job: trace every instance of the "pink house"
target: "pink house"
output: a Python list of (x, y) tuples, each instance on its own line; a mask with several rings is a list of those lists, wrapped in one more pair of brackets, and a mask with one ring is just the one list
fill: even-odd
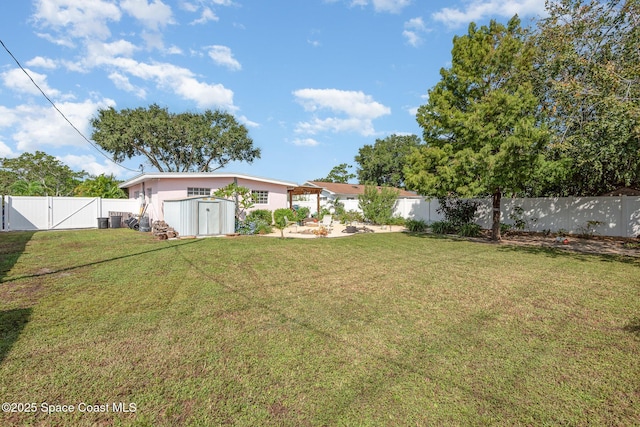
[(147, 204), (146, 211), (149, 215), (151, 221), (158, 220), (164, 220), (164, 209), (163, 204), (165, 200), (175, 200), (198, 196), (208, 197), (216, 190), (234, 182), (238, 185), (249, 188), (255, 196), (257, 201), (253, 209), (267, 209), (272, 210), (289, 207), (288, 189), (297, 187), (297, 183), (241, 174), (209, 172), (205, 173), (185, 172), (158, 172), (156, 173), (144, 173), (122, 183), (119, 187), (128, 191), (130, 199), (139, 199), (141, 205)]

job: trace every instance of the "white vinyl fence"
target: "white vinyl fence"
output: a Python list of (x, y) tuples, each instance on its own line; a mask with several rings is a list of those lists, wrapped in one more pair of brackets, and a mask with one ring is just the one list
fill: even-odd
[(23, 230), (40, 230), (98, 228), (98, 218), (108, 217), (110, 212), (127, 212), (136, 213), (140, 210), (138, 200), (122, 199), (111, 199), (76, 197), (38, 197), (16, 196), (4, 196), (2, 214), (2, 231)]
[[(553, 232), (563, 230), (569, 233), (579, 234), (587, 231), (597, 235), (608, 236), (637, 237), (640, 233), (640, 197), (616, 196), (612, 197), (575, 197), (553, 198), (502, 198), (501, 209), (501, 222), (514, 225), (516, 218), (525, 222), (525, 231), (542, 232), (546, 230)], [(394, 215), (409, 219), (423, 220), (429, 223), (445, 219), (437, 210), (440, 205), (436, 199), (406, 199), (398, 199), (395, 208)], [(480, 205), (477, 212), (475, 222), (484, 228), (492, 228), (492, 208), (490, 199), (477, 199)], [(346, 210), (361, 211), (358, 206), (358, 200), (341, 200)], [(314, 202), (295, 202), (310, 207), (312, 214), (316, 210)], [(522, 208), (522, 214), (517, 213), (518, 208)]]

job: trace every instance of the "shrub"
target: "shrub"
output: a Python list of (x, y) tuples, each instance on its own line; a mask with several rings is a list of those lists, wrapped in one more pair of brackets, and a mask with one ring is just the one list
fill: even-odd
[(406, 219), (400, 216), (394, 216), (389, 220), (388, 225), (394, 225), (401, 226), (405, 225), (406, 221)]
[(506, 234), (512, 229), (512, 225), (503, 223), (501, 223), (500, 226), (500, 230), (501, 234)]
[(363, 222), (364, 220), (362, 213), (354, 210), (344, 212), (341, 216), (340, 214), (339, 218), (338, 218), (341, 223), (347, 224), (353, 222)]
[(365, 218), (376, 224), (388, 224), (392, 217), (394, 208), (399, 192), (391, 187), (381, 187), (379, 191), (375, 185), (365, 185), (364, 193), (358, 196), (359, 203), (357, 204), (363, 213)]
[(451, 222), (447, 221), (437, 221), (431, 224), (431, 229), (433, 233), (438, 234), (451, 234), (456, 232), (456, 227)]
[(271, 224), (273, 220), (272, 215), (272, 211), (267, 209), (257, 209), (250, 212), (246, 217), (246, 221), (254, 221), (259, 220), (264, 222), (268, 224)]
[(267, 234), (271, 233), (272, 229), (271, 225), (265, 221), (261, 219), (251, 219), (253, 220), (238, 221), (236, 227), (236, 232), (243, 235), (262, 234)]
[(409, 219), (405, 221), (405, 225), (408, 230), (408, 231), (417, 233), (424, 232), (428, 229), (428, 227), (427, 223), (423, 220), (422, 220)]
[(301, 207), (300, 207), (296, 210), (297, 218), (298, 221), (301, 221), (309, 217), (310, 211), (310, 210), (308, 207), (304, 206)]
[(297, 221), (297, 217), (295, 211), (287, 208), (281, 208), (275, 210), (273, 214), (274, 222), (274, 226), (281, 231), (281, 237), (284, 237), (284, 229), (287, 225), (287, 221)]
[(437, 212), (445, 216), (445, 220), (453, 224), (456, 228), (466, 224), (472, 223), (478, 207), (479, 206), (478, 202), (455, 198), (447, 197), (438, 199), (439, 203), (439, 207), (437, 208)]
[(477, 224), (473, 223), (469, 223), (463, 225), (459, 228), (458, 233), (460, 236), (469, 237), (477, 237), (481, 235), (481, 227)]
[(272, 231), (272, 227), (270, 223), (267, 223), (260, 220), (256, 222), (255, 234), (270, 234)]

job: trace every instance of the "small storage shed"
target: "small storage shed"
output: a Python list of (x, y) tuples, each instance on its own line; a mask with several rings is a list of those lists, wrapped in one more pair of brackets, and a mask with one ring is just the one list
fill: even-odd
[(165, 200), (163, 206), (165, 222), (176, 230), (180, 236), (204, 236), (229, 234), (235, 232), (235, 202), (231, 200), (214, 197), (194, 197), (178, 200)]

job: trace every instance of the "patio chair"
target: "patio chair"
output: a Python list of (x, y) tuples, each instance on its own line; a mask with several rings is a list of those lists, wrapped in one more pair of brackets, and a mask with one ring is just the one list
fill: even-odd
[(328, 232), (331, 232), (332, 228), (332, 216), (330, 215), (324, 215), (322, 221), (318, 225), (326, 228)]
[(295, 221), (291, 221), (286, 217), (288, 216), (284, 216), (285, 224), (286, 222), (285, 228), (289, 227), (291, 225), (295, 225), (296, 227), (296, 233), (298, 230), (298, 223)]

